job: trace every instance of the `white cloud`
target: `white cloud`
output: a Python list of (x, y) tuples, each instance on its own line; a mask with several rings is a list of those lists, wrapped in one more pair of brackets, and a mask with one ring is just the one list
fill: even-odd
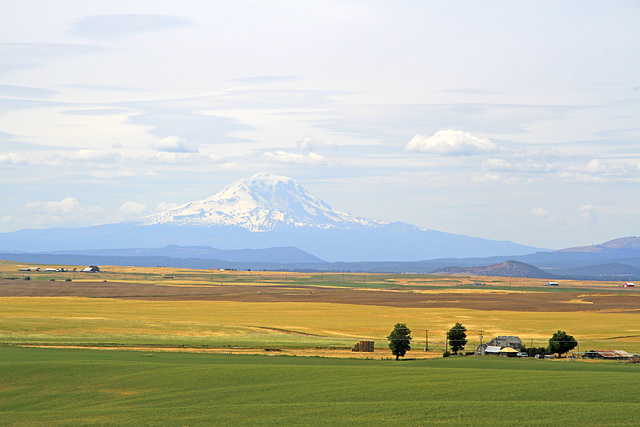
[(126, 177), (135, 176), (135, 173), (129, 169), (125, 168), (114, 170), (107, 170), (105, 169), (101, 170), (97, 170), (90, 172), (92, 177), (106, 179), (104, 178)]
[(100, 150), (84, 149), (80, 150), (72, 156), (72, 160), (79, 161), (97, 163), (101, 163), (116, 162), (121, 159), (121, 155), (116, 152), (108, 150)]
[(179, 206), (177, 203), (161, 202), (156, 206), (156, 211), (161, 212), (173, 209)]
[(542, 208), (533, 208), (531, 212), (532, 217), (537, 218), (549, 217), (549, 212), (546, 210)]
[(585, 168), (585, 171), (589, 173), (600, 173), (608, 171), (606, 165), (602, 163), (599, 159), (594, 159), (589, 162)]
[(334, 141), (325, 141), (319, 140), (312, 136), (308, 136), (296, 142), (297, 147), (301, 150), (307, 152), (313, 152), (320, 151), (324, 149), (333, 149), (337, 147), (337, 143)]
[(277, 151), (273, 152), (265, 152), (262, 157), (265, 160), (271, 163), (296, 164), (301, 165), (309, 165), (313, 166), (326, 164), (327, 162), (323, 156), (312, 152), (305, 156), (305, 155), (281, 151)]
[(499, 148), (496, 144), (485, 138), (480, 138), (462, 131), (450, 130), (441, 130), (430, 136), (416, 134), (405, 146), (405, 151), (416, 151), (440, 154), (460, 154), (465, 155), (497, 152)]
[(155, 152), (141, 157), (140, 160), (150, 163), (161, 164), (184, 164), (182, 165), (193, 164), (222, 163), (227, 161), (226, 157), (217, 153), (211, 153), (203, 154), (205, 153), (175, 152)]
[(77, 213), (80, 209), (79, 201), (73, 197), (67, 197), (60, 201), (50, 201), (46, 202), (40, 201), (32, 202), (25, 205), (25, 208), (32, 213), (44, 213), (56, 215), (69, 215)]
[(513, 168), (512, 164), (502, 159), (492, 158), (482, 162), (482, 167), (486, 169), (495, 170), (509, 170)]
[(583, 206), (579, 208), (579, 213), (580, 217), (586, 220), (591, 221), (596, 219), (596, 208), (593, 204), (589, 204)]
[(75, 197), (67, 197), (59, 201), (36, 201), (25, 204), (22, 209), (23, 213), (20, 218), (16, 217), (14, 222), (23, 223), (29, 227), (70, 226), (76, 227), (82, 224), (92, 223), (99, 219), (104, 219), (105, 212), (103, 208), (97, 206), (89, 207), (83, 207)]
[(210, 153), (205, 155), (207, 160), (217, 163), (225, 162), (227, 159), (226, 157), (220, 154), (214, 153)]
[(500, 180), (500, 176), (496, 174), (485, 174), (481, 176), (476, 176), (472, 178), (472, 181), (477, 183), (490, 182), (495, 182)]
[(26, 156), (13, 152), (5, 154), (0, 154), (0, 165), (4, 164), (11, 165), (26, 164), (28, 160)]
[(121, 206), (119, 210), (124, 214), (127, 215), (137, 215), (141, 214), (145, 212), (147, 208), (145, 205), (136, 202), (128, 201)]
[(609, 181), (606, 179), (598, 176), (594, 176), (586, 174), (567, 172), (562, 172), (557, 175), (561, 178), (570, 182), (575, 182), (598, 183), (603, 183)]
[(482, 162), (482, 169), (518, 172), (549, 172), (557, 170), (559, 166), (555, 163), (550, 163), (543, 161), (538, 161), (531, 159), (527, 159), (523, 161), (518, 161), (512, 162), (497, 158), (491, 158), (493, 159), (488, 159)]
[(157, 151), (163, 152), (176, 153), (197, 153), (199, 148), (188, 145), (186, 140), (174, 135), (172, 135), (165, 138), (159, 139), (156, 143), (152, 144), (152, 148)]
[(202, 159), (200, 155), (192, 153), (161, 152), (156, 152), (158, 153), (153, 153), (147, 156), (145, 160), (151, 163), (168, 164), (192, 164), (197, 163)]

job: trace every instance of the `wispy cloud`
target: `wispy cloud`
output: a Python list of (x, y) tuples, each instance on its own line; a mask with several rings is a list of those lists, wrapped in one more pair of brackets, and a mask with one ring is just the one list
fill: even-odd
[(321, 155), (311, 152), (306, 155), (282, 151), (276, 151), (274, 152), (265, 152), (262, 157), (266, 161), (272, 163), (307, 165), (314, 166), (327, 164), (327, 160)]
[(80, 150), (71, 156), (71, 160), (76, 161), (88, 162), (93, 163), (111, 163), (119, 161), (122, 157), (120, 153), (112, 150), (102, 150), (84, 149)]
[(481, 138), (462, 131), (452, 130), (441, 130), (430, 136), (416, 134), (405, 146), (405, 151), (415, 151), (446, 155), (454, 154), (465, 155), (488, 153), (492, 153), (498, 151), (499, 147), (487, 138)]
[(42, 88), (35, 87), (31, 87), (8, 85), (0, 85), (0, 95), (5, 96), (23, 98), (47, 98), (55, 95), (58, 91)]
[(86, 17), (74, 22), (69, 32), (75, 36), (99, 39), (114, 39), (137, 34), (161, 31), (177, 28), (193, 26), (196, 23), (191, 19), (177, 16), (154, 14), (115, 14), (111, 15), (97, 15)]
[(249, 83), (262, 84), (277, 83), (290, 82), (300, 80), (300, 78), (295, 76), (291, 76), (283, 75), (277, 76), (256, 76), (236, 78), (229, 80), (233, 82), (244, 83)]
[(21, 154), (13, 152), (4, 154), (0, 154), (0, 165), (16, 165), (25, 164), (28, 162), (28, 158)]
[(194, 153), (198, 152), (198, 148), (193, 146), (189, 145), (186, 140), (174, 135), (172, 135), (165, 138), (159, 139), (156, 143), (152, 144), (152, 148), (158, 151), (164, 152), (177, 153)]
[(531, 214), (533, 218), (542, 218), (547, 217), (550, 215), (548, 211), (546, 209), (542, 208), (534, 208), (533, 210), (532, 208)]
[(95, 54), (105, 51), (104, 47), (94, 45), (78, 44), (42, 43), (0, 43), (0, 75), (5, 74), (19, 70), (43, 66), (48, 59), (71, 57), (78, 55)]
[(139, 215), (143, 213), (147, 210), (147, 207), (143, 204), (131, 201), (126, 201), (128, 202), (123, 203), (119, 210), (125, 215)]
[(334, 141), (327, 141), (319, 140), (312, 136), (307, 136), (302, 139), (297, 141), (296, 144), (299, 149), (306, 152), (315, 152), (327, 149), (332, 149), (336, 148), (338, 144)]

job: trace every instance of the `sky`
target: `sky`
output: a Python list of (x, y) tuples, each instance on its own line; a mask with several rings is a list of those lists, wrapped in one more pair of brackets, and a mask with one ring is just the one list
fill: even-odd
[(631, 1), (242, 1), (56, 1), (2, 0), (0, 10), (0, 233), (29, 228), (78, 227), (131, 220), (209, 196), (235, 181), (262, 171), (293, 178), (336, 210), (383, 221), (400, 221), (430, 229), (554, 249), (601, 243), (619, 237), (640, 235), (640, 2)]

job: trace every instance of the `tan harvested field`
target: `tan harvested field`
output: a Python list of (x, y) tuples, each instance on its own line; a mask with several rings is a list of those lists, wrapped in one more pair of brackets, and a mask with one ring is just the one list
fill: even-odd
[[(545, 288), (541, 280), (529, 279), (419, 275), (257, 272), (128, 267), (102, 267), (106, 271), (96, 274), (65, 272), (16, 272), (23, 264), (0, 262), (0, 343), (153, 349), (213, 352), (315, 355), (338, 357), (374, 357), (366, 353), (352, 353), (349, 348), (360, 339), (376, 340), (376, 358), (389, 356), (385, 338), (395, 322), (406, 322), (414, 331), (414, 349), (408, 357), (435, 357), (444, 350), (444, 333), (457, 321), (468, 327), (468, 349), (476, 348), (481, 332), (486, 340), (497, 335), (519, 335), (527, 345), (543, 346), (556, 329), (565, 330), (577, 338), (583, 351), (593, 348), (616, 349), (640, 352), (640, 293), (634, 289), (622, 289), (617, 282), (590, 282), (562, 281), (559, 288)], [(424, 353), (425, 330), (429, 330), (429, 353)], [(469, 286), (474, 282), (483, 282), (484, 286)], [(32, 280), (22, 280), (27, 273)]]
[(412, 291), (329, 287), (314, 285), (212, 285), (204, 284), (182, 285), (127, 282), (86, 282), (0, 280), (0, 297), (72, 297), (128, 299), (162, 301), (223, 301), (275, 303), (282, 302), (309, 302), (416, 308), (458, 308), (487, 311), (494, 310), (540, 312), (605, 311), (616, 312), (640, 312), (640, 292), (615, 293), (599, 291), (538, 292), (515, 290), (465, 289), (412, 290)]

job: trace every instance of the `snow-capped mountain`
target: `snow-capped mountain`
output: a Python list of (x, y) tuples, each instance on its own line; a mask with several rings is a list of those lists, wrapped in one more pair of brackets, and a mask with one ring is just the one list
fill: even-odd
[(364, 219), (332, 210), (328, 204), (312, 195), (293, 179), (266, 173), (258, 173), (247, 179), (242, 179), (230, 185), (208, 198), (188, 203), (172, 209), (142, 218), (134, 223), (143, 226), (166, 224), (180, 226), (187, 225), (204, 227), (223, 226), (238, 226), (253, 232), (265, 232), (284, 227), (308, 227), (324, 229), (338, 228), (343, 229), (381, 226), (384, 222)]
[(425, 229), (399, 222), (388, 223), (353, 216), (333, 210), (328, 204), (310, 194), (293, 179), (263, 173), (259, 173), (247, 179), (237, 181), (208, 198), (129, 222), (79, 228), (62, 229), (24, 230), (8, 233), (0, 233), (0, 249), (7, 251), (66, 251), (141, 248), (161, 248), (169, 245), (202, 246), (226, 250), (294, 247), (327, 261), (413, 261), (440, 258), (483, 257), (504, 255), (515, 256), (533, 253), (540, 249), (505, 241), (489, 240)]

